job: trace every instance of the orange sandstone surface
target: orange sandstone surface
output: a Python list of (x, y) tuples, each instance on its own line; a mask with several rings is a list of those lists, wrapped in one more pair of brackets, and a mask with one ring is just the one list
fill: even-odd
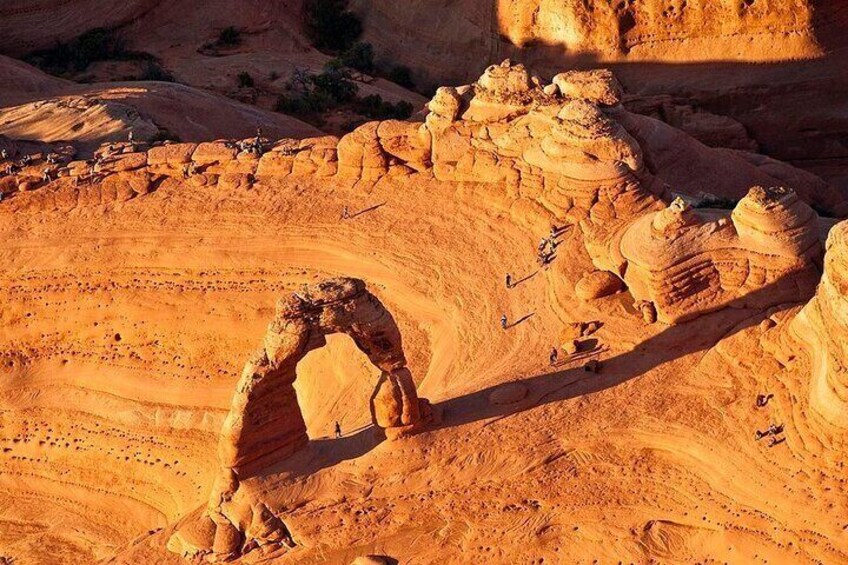
[[(0, 556), (13, 563), (170, 563), (231, 561), (241, 563), (547, 563), (638, 562), (835, 563), (848, 562), (848, 503), (845, 481), (848, 388), (842, 339), (847, 325), (845, 270), (847, 205), (841, 193), (822, 179), (777, 161), (703, 144), (665, 122), (627, 110), (621, 85), (610, 71), (563, 72), (544, 82), (519, 64), (490, 65), (474, 84), (437, 89), (421, 122), (371, 122), (342, 137), (195, 140), (183, 143), (115, 142), (98, 148), (96, 161), (75, 160), (73, 148), (0, 138), (11, 162), (25, 152), (36, 157), (0, 178), (0, 288)], [(739, 201), (732, 210), (711, 208), (706, 194)]]

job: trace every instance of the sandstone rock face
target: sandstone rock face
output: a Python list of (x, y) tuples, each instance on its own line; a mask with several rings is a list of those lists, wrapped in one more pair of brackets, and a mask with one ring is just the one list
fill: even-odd
[[(574, 1), (558, 2), (546, 0), (499, 0), (498, 5), (498, 16), (501, 29), (514, 45), (523, 45), (540, 42), (546, 45), (567, 45), (569, 50), (600, 52), (608, 55), (627, 54), (634, 50), (651, 52), (663, 59), (673, 58), (673, 48), (682, 36), (690, 39), (709, 38), (711, 48), (700, 56), (707, 57), (722, 47), (721, 40), (728, 41), (732, 35), (744, 36), (775, 32), (780, 29), (808, 31), (812, 21), (814, 8), (812, 2), (763, 2), (717, 3), (701, 1), (691, 2), (670, 2), (649, 1), (636, 4), (588, 4)], [(769, 55), (763, 51), (757, 55), (766, 59)]]
[(845, 338), (848, 333), (848, 222), (841, 222), (832, 228), (827, 240), (824, 262), (824, 273), (814, 298), (805, 306), (793, 323), (793, 333), (806, 343), (808, 354), (812, 357), (810, 381), (810, 406), (831, 424), (843, 429), (848, 428), (848, 350)]
[[(706, 147), (685, 133), (656, 119), (631, 113), (622, 106), (622, 87), (610, 70), (571, 71), (555, 75), (551, 84), (544, 84), (524, 67), (507, 61), (487, 68), (475, 84), (440, 88), (428, 105), (429, 111), (423, 123), (392, 120), (366, 123), (340, 139), (330, 136), (298, 140), (262, 141), (258, 151), (240, 151), (246, 142), (226, 141), (169, 144), (138, 152), (136, 147), (115, 144), (94, 170), (102, 177), (128, 170), (149, 172), (152, 184), (165, 177), (185, 179), (197, 187), (217, 184), (223, 191), (247, 189), (290, 176), (336, 177), (374, 182), (388, 174), (425, 174), (446, 182), (494, 183), (533, 199), (556, 216), (575, 222), (589, 217), (594, 241), (605, 240), (618, 223), (662, 205), (669, 187), (692, 195), (702, 192), (738, 199), (749, 186), (791, 185), (801, 198), (824, 209), (848, 213), (848, 204), (838, 192), (818, 178), (762, 156)], [(87, 163), (68, 170), (68, 179), (89, 180)], [(717, 136), (743, 134), (731, 124), (716, 124)]]
[[(649, 303), (658, 320), (673, 324), (728, 305), (763, 305), (806, 298), (814, 285), (819, 249), (815, 214), (801, 199), (834, 210), (848, 208), (836, 191), (815, 177), (775, 161), (725, 149), (712, 149), (661, 121), (627, 111), (622, 104), (622, 87), (609, 70), (573, 71), (558, 74), (547, 86), (522, 65), (508, 61), (487, 67), (477, 82), (456, 88), (438, 89), (423, 123), (391, 120), (364, 124), (340, 139), (330, 136), (301, 140), (257, 140), (170, 144), (139, 152), (136, 147), (116, 146), (94, 168), (96, 176), (89, 175), (90, 163), (72, 162), (57, 183), (84, 183), (92, 199), (124, 200), (147, 194), (155, 186), (178, 179), (196, 187), (216, 186), (223, 192), (241, 192), (288, 177), (316, 176), (370, 182), (396, 174), (416, 174), (446, 182), (492, 183), (541, 207), (558, 223), (578, 224), (589, 255), (599, 272), (579, 282), (575, 292), (586, 301), (618, 291), (625, 282), (636, 302)], [(384, 426), (400, 429), (415, 420), (416, 403), (407, 387), (409, 380), (398, 365), (385, 368), (375, 395), (374, 418)], [(730, 218), (686, 208), (681, 201), (668, 206), (672, 189), (687, 194), (707, 193), (733, 198), (752, 186), (783, 186), (796, 190), (755, 189), (741, 200)], [(288, 444), (297, 448), (302, 424), (294, 420), (259, 420), (248, 425), (289, 437)], [(43, 185), (35, 169), (2, 186), (5, 193)], [(264, 382), (267, 372), (279, 373), (259, 356), (246, 370), (245, 382)], [(222, 458), (239, 458), (242, 424), (234, 420), (232, 441), (223, 446)], [(282, 332), (296, 332), (284, 324), (300, 324), (296, 316), (276, 320)], [(392, 399), (407, 410), (383, 409), (378, 403)], [(277, 393), (292, 400), (290, 382)], [(792, 273), (796, 282), (780, 282)], [(248, 450), (256, 458), (262, 450)]]
[(393, 318), (378, 299), (367, 290), (362, 280), (342, 278), (326, 280), (282, 299), (277, 304), (275, 317), (269, 325), (261, 348), (246, 362), (220, 436), (218, 454), (221, 471), (210, 496), (208, 511), (201, 521), (212, 519), (216, 525), (212, 546), (202, 544), (209, 541), (208, 526), (193, 525), (176, 534), (169, 545), (173, 551), (186, 555), (209, 553), (216, 559), (225, 560), (240, 554), (245, 539), (261, 544), (292, 544), (283, 521), (260, 502), (251, 506), (250, 516), (245, 516), (243, 505), (229, 505), (238, 490), (240, 481), (274, 462), (286, 458), (307, 445), (309, 439), (293, 385), (298, 364), (308, 352), (325, 345), (327, 333), (346, 333), (375, 366), (382, 372), (371, 400), (372, 417), (376, 426), (387, 430), (388, 437), (397, 437), (390, 430), (398, 427), (406, 435), (426, 424), (430, 413), (428, 402), (418, 397), (412, 376), (407, 368), (400, 333)]
[(790, 189), (754, 187), (736, 207), (729, 218), (720, 213), (694, 210), (678, 199), (666, 209), (639, 217), (614, 235), (606, 250), (607, 257), (596, 248), (595, 263), (615, 267), (636, 300), (654, 304), (659, 321), (677, 323), (726, 306), (747, 307), (765, 307), (783, 302), (802, 301), (812, 294), (818, 278), (818, 265), (821, 259), (817, 217), (810, 207), (799, 200)]
[(570, 71), (553, 76), (552, 83), (557, 86), (559, 93), (567, 97), (584, 100), (588, 102), (604, 106), (614, 106), (622, 102), (623, 92), (621, 85), (611, 71), (604, 69), (599, 69), (588, 71)]
[[(514, 53), (544, 65), (544, 71), (563, 68), (585, 53), (602, 62), (626, 59), (660, 61), (773, 60), (791, 56), (810, 57), (822, 51), (816, 40), (814, 20), (828, 18), (827, 12), (844, 22), (838, 7), (814, 0), (738, 2), (680, 1), (664, 2), (658, 1), (599, 3), (574, 0), (500, 0), (484, 3), (468, 0), (437, 5), (419, 0), (388, 4), (374, 0), (354, 0), (351, 4), (365, 20), (364, 40), (372, 43), (379, 52), (391, 54), (392, 59), (413, 68), (423, 84), (434, 79), (459, 81), (468, 80), (471, 70), (466, 61), (490, 61), (493, 52), (509, 56)], [(417, 49), (409, 50), (408, 45), (414, 42)]]
[(390, 562), (385, 558), (380, 556), (374, 555), (358, 556), (350, 565), (386, 565)]
[(606, 271), (595, 271), (584, 276), (577, 284), (575, 288), (575, 293), (577, 297), (584, 301), (591, 300), (616, 293), (622, 290), (624, 286), (619, 278), (611, 273)]

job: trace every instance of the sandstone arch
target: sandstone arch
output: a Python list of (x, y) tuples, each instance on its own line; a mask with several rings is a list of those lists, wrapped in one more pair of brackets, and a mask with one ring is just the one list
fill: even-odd
[(325, 345), (328, 333), (346, 333), (381, 372), (370, 402), (373, 423), (391, 438), (410, 433), (433, 418), (429, 401), (419, 398), (403, 352), (401, 334), (391, 314), (358, 278), (327, 279), (279, 301), (261, 347), (245, 364), (219, 438), (218, 455), (220, 473), (212, 490), (206, 512), (200, 520), (186, 525), (171, 538), (168, 548), (185, 556), (196, 556), (211, 553), (211, 560), (226, 560), (258, 545), (289, 545), (294, 544), (281, 518), (264, 504), (248, 495), (237, 497), (240, 482), (305, 447), (308, 442), (307, 430), (293, 386), (298, 363), (311, 351)]
[(417, 423), (421, 418), (421, 407), (403, 351), (400, 332), (392, 316), (375, 296), (366, 290), (364, 282), (357, 279), (343, 278), (327, 280), (280, 300), (277, 305), (276, 314), (269, 326), (262, 346), (245, 365), (220, 436), (218, 457), (222, 467), (231, 468), (239, 475), (251, 473), (295, 452), (308, 442), (306, 428), (293, 387), (298, 363), (311, 351), (326, 344), (326, 334), (344, 333), (350, 336), (357, 346), (382, 373), (371, 401), (372, 418), (375, 425), (384, 429), (404, 429)]

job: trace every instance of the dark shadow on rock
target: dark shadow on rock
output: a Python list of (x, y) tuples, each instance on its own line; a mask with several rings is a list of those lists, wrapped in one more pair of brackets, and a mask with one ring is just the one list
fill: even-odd
[(355, 218), (359, 216), (378, 209), (386, 205), (386, 202), (382, 202), (382, 203), (374, 205), (354, 213), (350, 215), (351, 219)]
[(325, 468), (331, 467), (341, 462), (360, 457), (373, 449), (385, 440), (385, 433), (371, 423), (339, 438), (323, 437), (309, 441), (307, 447), (287, 458), (265, 469), (256, 476), (266, 476), (284, 473), (291, 479), (311, 475)]
[(535, 315), (535, 311), (531, 313), (529, 313), (506, 325), (505, 329), (509, 329), (519, 325), (531, 318)]
[[(442, 422), (437, 428), (452, 427), (487, 419), (505, 417), (547, 404), (556, 403), (608, 389), (640, 376), (660, 366), (689, 354), (707, 350), (723, 339), (758, 324), (762, 319), (767, 308), (746, 309), (740, 308), (706, 315), (688, 323), (669, 327), (638, 345), (631, 351), (603, 360), (597, 373), (588, 372), (581, 366), (563, 370), (556, 370), (524, 379), (513, 381), (526, 385), (530, 393), (526, 398), (512, 405), (498, 405), (490, 403), (489, 397), (502, 383), (438, 403), (442, 413)], [(767, 298), (772, 292), (776, 283), (748, 294), (746, 304), (757, 299)], [(595, 357), (595, 351), (584, 353), (584, 358)]]

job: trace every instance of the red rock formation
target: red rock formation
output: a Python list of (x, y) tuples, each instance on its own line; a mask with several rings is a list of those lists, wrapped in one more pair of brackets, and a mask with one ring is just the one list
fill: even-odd
[(824, 274), (814, 297), (802, 310), (792, 324), (792, 333), (804, 344), (811, 359), (810, 390), (810, 407), (832, 424), (843, 429), (848, 428), (848, 345), (845, 340), (848, 330), (848, 222), (842, 222), (832, 228), (827, 240), (824, 262)]
[[(772, 294), (771, 301), (805, 299), (811, 287), (818, 248), (814, 212), (799, 199), (838, 211), (848, 210), (846, 201), (822, 180), (767, 158), (756, 158), (747, 153), (708, 147), (662, 121), (629, 112), (622, 105), (622, 88), (611, 72), (605, 70), (561, 72), (546, 86), (523, 66), (506, 62), (488, 67), (475, 84), (438, 89), (424, 122), (369, 122), (340, 139), (329, 137), (300, 140), (193, 143), (169, 144), (148, 149), (145, 157), (127, 144), (114, 144), (102, 152), (91, 176), (90, 165), (78, 161), (56, 169), (58, 184), (73, 176), (91, 191), (105, 190), (109, 198), (125, 199), (146, 193), (154, 184), (176, 177), (197, 186), (216, 185), (222, 190), (239, 191), (289, 175), (331, 177), (370, 181), (394, 174), (434, 176), (438, 181), (490, 183), (534, 201), (549, 212), (553, 222), (580, 223), (587, 251), (598, 269), (623, 277), (638, 301), (654, 303), (660, 321), (677, 322), (730, 304), (745, 305), (747, 294), (790, 273), (804, 273), (797, 285)], [(730, 220), (716, 215), (666, 207), (673, 190), (687, 194), (709, 193), (731, 198), (757, 186), (792, 186), (792, 194), (757, 192), (742, 200)], [(594, 289), (588, 280), (578, 289), (588, 300), (617, 287), (610, 281)], [(401, 391), (405, 380), (396, 374), (385, 385)], [(257, 357), (255, 380), (261, 380), (268, 369)], [(41, 182), (37, 176), (20, 185), (30, 189)], [(279, 434), (294, 434), (294, 430), (280, 429)], [(712, 274), (696, 274), (701, 266)], [(263, 422), (271, 428), (279, 422)]]
[[(681, 322), (723, 307), (765, 307), (785, 302), (802, 301), (812, 294), (818, 279), (821, 249), (818, 237), (817, 215), (790, 190), (781, 188), (763, 189), (755, 186), (737, 206), (729, 217), (718, 211), (701, 211), (692, 209), (678, 199), (666, 209), (639, 217), (617, 232), (607, 244), (606, 253), (592, 257), (598, 265), (614, 269), (624, 280), (635, 300), (653, 303), (659, 320), (669, 323)], [(756, 292), (767, 287), (769, 292)]]
[(245, 501), (231, 504), (241, 481), (273, 463), (286, 458), (308, 445), (308, 436), (293, 385), (298, 364), (308, 352), (326, 344), (325, 335), (345, 332), (382, 372), (371, 400), (372, 421), (391, 438), (414, 432), (432, 419), (429, 402), (418, 398), (413, 378), (406, 366), (400, 333), (391, 315), (360, 279), (341, 278), (323, 281), (279, 301), (275, 317), (269, 325), (262, 347), (245, 365), (220, 436), (218, 454), (221, 472), (211, 494), (207, 511), (198, 523), (192, 523), (176, 534), (169, 545), (172, 551), (188, 556), (210, 553), (213, 559), (226, 559), (241, 553), (245, 544), (292, 544), (283, 521), (260, 502), (254, 501), (245, 509)]

